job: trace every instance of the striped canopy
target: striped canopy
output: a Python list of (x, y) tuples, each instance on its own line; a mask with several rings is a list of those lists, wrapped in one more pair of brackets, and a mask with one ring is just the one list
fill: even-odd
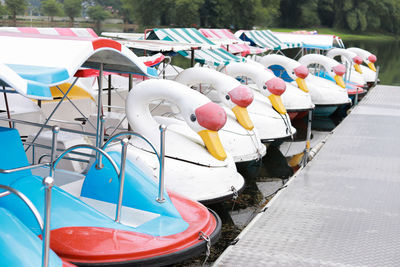
[(334, 35), (318, 34), (315, 32), (300, 32), (292, 33), (274, 32), (275, 35), (282, 41), (286, 43), (294, 43), (301, 42), (303, 48), (307, 48), (322, 49), (326, 50), (330, 49), (334, 47), (344, 47), (343, 43), (340, 38)]
[(149, 76), (157, 76), (156, 70), (148, 67), (132, 52), (127, 48), (112, 40), (93, 37), (95, 33), (89, 29), (66, 29), (34, 28), (0, 28), (0, 70), (0, 81), (7, 86), (26, 96), (37, 99), (53, 99), (49, 87), (62, 84), (70, 80), (81, 67), (98, 69), (102, 63), (105, 71), (124, 73), (131, 73)]
[(231, 44), (227, 45), (228, 44), (222, 45), (221, 46), (221, 47), (231, 53), (235, 54), (239, 54), (242, 56), (246, 56), (250, 54), (257, 54), (265, 52), (268, 49), (255, 47), (250, 46), (245, 42), (234, 35), (230, 30), (226, 29), (199, 29), (199, 30), (202, 34), (208, 38), (212, 39), (227, 40), (231, 40), (232, 42)]
[(253, 46), (270, 49), (273, 50), (281, 50), (291, 48), (301, 47), (301, 43), (295, 42), (297, 43), (286, 43), (281, 40), (273, 33), (269, 30), (252, 30), (248, 31), (239, 31), (235, 33), (235, 37), (236, 36), (245, 41), (248, 41)]
[[(183, 43), (202, 43), (212, 45), (216, 45), (204, 36), (199, 30), (192, 28), (167, 28), (161, 29), (154, 29), (147, 34), (146, 39), (153, 39), (166, 40)], [(242, 59), (228, 52), (223, 49), (216, 46), (216, 48), (210, 49), (194, 50), (194, 59), (198, 62), (202, 64), (207, 64), (216, 66), (229, 64), (231, 62), (238, 62), (242, 61)], [(191, 56), (189, 52), (183, 51), (178, 52), (184, 56), (190, 58)]]

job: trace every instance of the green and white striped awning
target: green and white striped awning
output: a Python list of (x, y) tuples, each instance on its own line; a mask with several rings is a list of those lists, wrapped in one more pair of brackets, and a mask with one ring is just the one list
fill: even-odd
[(273, 33), (269, 30), (252, 30), (248, 31), (239, 31), (234, 34), (244, 41), (249, 41), (252, 46), (256, 46), (273, 50), (281, 50), (291, 48), (301, 47), (302, 45), (301, 43), (293, 42), (283, 42)]
[[(194, 50), (194, 60), (202, 64), (215, 65), (213, 66), (226, 65), (232, 62), (239, 62), (243, 61), (243, 59), (232, 54), (219, 47), (219, 45), (215, 44), (207, 38), (199, 31), (193, 28), (161, 28), (159, 29), (154, 29), (147, 34), (146, 39), (155, 39), (178, 42), (183, 43), (200, 43), (204, 44), (215, 45), (215, 48), (211, 49), (204, 49)], [(180, 54), (190, 59), (191, 55), (188, 51), (179, 51)]]

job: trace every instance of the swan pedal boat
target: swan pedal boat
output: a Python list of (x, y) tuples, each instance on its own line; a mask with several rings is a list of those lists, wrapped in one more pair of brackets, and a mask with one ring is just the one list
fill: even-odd
[[(111, 162), (103, 158), (104, 167), (98, 170), (94, 164), (86, 176), (65, 172), (56, 171), (55, 178), (56, 184), (52, 190), (51, 231), (50, 248), (63, 260), (81, 265), (119, 265), (123, 264), (138, 265), (161, 265), (170, 264), (204, 252), (207, 244), (198, 238), (200, 232), (210, 237), (213, 244), (219, 236), (221, 223), (217, 215), (202, 205), (170, 191), (164, 192), (165, 202), (160, 203), (156, 200), (158, 193), (158, 184), (127, 159), (126, 164), (124, 194), (120, 222), (115, 221), (115, 207), (118, 199), (119, 185), (118, 176)], [(2, 183), (15, 189), (26, 195), (37, 208), (42, 218), (44, 210), (44, 190), (41, 177), (33, 174), (29, 169), (8, 174), (0, 174)], [(10, 152), (0, 154), (0, 169), (10, 169), (29, 165), (18, 131), (0, 127), (0, 145), (4, 151)], [(14, 195), (0, 197), (0, 209), (5, 209), (11, 213), (24, 225), (22, 230), (30, 232), (37, 237), (41, 235), (41, 230), (27, 206)], [(119, 169), (121, 156), (115, 152), (110, 152), (109, 155), (112, 159)], [(41, 168), (34, 171), (48, 175), (48, 168)]]
[[(131, 89), (126, 100), (126, 113), (128, 121), (134, 131), (144, 136), (158, 149), (160, 142), (160, 136), (159, 127), (160, 123), (166, 124), (167, 128), (165, 136), (165, 183), (166, 187), (187, 197), (208, 204), (230, 199), (244, 188), (244, 179), (237, 171), (233, 157), (225, 150), (218, 135), (227, 120), (227, 116), (223, 108), (212, 102), (205, 96), (179, 83), (172, 81), (151, 79), (139, 83)], [(158, 179), (159, 169), (159, 162), (152, 149), (143, 140), (132, 137), (132, 145), (128, 147), (127, 158), (139, 166), (156, 180)], [(180, 112), (179, 119), (153, 116), (150, 111), (149, 104), (153, 102), (163, 100), (177, 106)], [(120, 150), (117, 144), (108, 148), (110, 150)]]
[(360, 57), (361, 57), (363, 61), (367, 66), (361, 65), (360, 64), (361, 71), (365, 80), (370, 86), (374, 84), (376, 83), (374, 82), (379, 82), (379, 80), (377, 76), (378, 74), (375, 65), (376, 60), (377, 62), (377, 56), (373, 54), (366, 50), (356, 47), (351, 47), (346, 49), (356, 54)]
[[(279, 78), (276, 77), (273, 72), (259, 63), (247, 57), (245, 62), (238, 63), (234, 62), (223, 67), (220, 71), (229, 75), (235, 78), (245, 79), (247, 85), (252, 89), (262, 94), (270, 100), (270, 102), (265, 102), (282, 115), (288, 113), (291, 120), (298, 118), (308, 113), (308, 111), (314, 109), (314, 105), (311, 100), (310, 94), (306, 93), (289, 83), (285, 82)], [(283, 107), (279, 104), (282, 103)]]
[(295, 128), (291, 126), (290, 120), (286, 114), (282, 114), (274, 110), (269, 99), (260, 93), (252, 90), (235, 79), (225, 74), (213, 69), (205, 67), (192, 67), (182, 71), (176, 76), (175, 80), (206, 94), (213, 102), (220, 103), (225, 107), (231, 110), (235, 115), (237, 120), (245, 129), (250, 130), (256, 129), (262, 142), (270, 142), (279, 140), (288, 139), (296, 132)]
[(346, 90), (339, 87), (324, 79), (311, 74), (307, 68), (306, 65), (285, 56), (275, 54), (273, 55), (267, 55), (259, 59), (259, 62), (266, 67), (271, 68), (275, 75), (279, 77), (281, 76), (285, 81), (291, 82), (292, 85), (297, 87), (303, 91), (310, 94), (312, 102), (315, 106), (313, 114), (319, 116), (329, 116), (341, 105), (346, 105), (350, 103)]

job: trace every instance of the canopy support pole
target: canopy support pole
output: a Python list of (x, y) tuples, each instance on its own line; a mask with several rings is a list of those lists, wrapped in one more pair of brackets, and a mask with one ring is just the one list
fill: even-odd
[(28, 149), (29, 149), (39, 136), (52, 117), (58, 109), (66, 97), (67, 95), (74, 86), (79, 78), (77, 77), (76, 77), (65, 94), (60, 100), (54, 109), (44, 123), (34, 138), (25, 150), (26, 153)]
[[(3, 84), (4, 101), (5, 99), (6, 110), (8, 119), (11, 119), (10, 114), (9, 106), (8, 101), (7, 94), (5, 90), (5, 86)], [(9, 123), (9, 128), (12, 128), (12, 124), (10, 120)]]
[(96, 129), (96, 128), (90, 121), (83, 113), (73, 102), (59, 87), (58, 85), (56, 86), (55, 86), (63, 96), (67, 97), (66, 98), (71, 104), (80, 114), (85, 120), (87, 122), (94, 128), (92, 129)]
[[(98, 79), (98, 90), (97, 117), (96, 138), (96, 147), (101, 149), (103, 140), (100, 140), (103, 138), (102, 127), (103, 122), (101, 118), (103, 117), (102, 95), (102, 90), (103, 90), (102, 86), (103, 68), (103, 63), (101, 63), (100, 66), (99, 74)], [(102, 168), (101, 160), (101, 156), (99, 152), (96, 152), (96, 159), (97, 165), (96, 163), (96, 168)]]
[(111, 107), (112, 103), (111, 98), (111, 93), (112, 79), (111, 81), (112, 77), (111, 75), (112, 74), (108, 75), (108, 107), (109, 105), (108, 109), (108, 112), (111, 112)]
[[(133, 78), (132, 74), (129, 74), (128, 85), (128, 91), (130, 92), (133, 87)], [(132, 131), (131, 125), (129, 124), (129, 120), (128, 122), (128, 131)]]
[(195, 66), (194, 65), (194, 54), (195, 52), (193, 48), (191, 50), (191, 67)]

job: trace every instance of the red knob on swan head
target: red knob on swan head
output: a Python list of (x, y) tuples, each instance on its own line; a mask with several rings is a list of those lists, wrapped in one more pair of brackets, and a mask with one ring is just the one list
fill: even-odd
[(371, 54), (368, 58), (369, 61), (373, 63), (375, 63), (377, 61), (377, 57), (373, 54)]
[(332, 68), (336, 75), (342, 76), (344, 75), (346, 71), (346, 67), (342, 64), (338, 64), (340, 65), (337, 65), (333, 67)]
[(266, 83), (267, 88), (272, 94), (280, 96), (281, 95), (285, 92), (286, 88), (286, 84), (281, 78), (275, 77), (266, 82), (265, 85)]
[(356, 56), (354, 57), (353, 58), (353, 62), (356, 64), (362, 64), (362, 58), (360, 56)]
[(199, 125), (209, 130), (216, 131), (220, 130), (225, 124), (227, 120), (227, 116), (225, 111), (222, 107), (215, 103), (211, 102), (201, 106), (195, 110), (195, 114)]
[(244, 85), (238, 85), (240, 86), (236, 87), (228, 92), (228, 94), (230, 97), (232, 101), (232, 102), (241, 107), (243, 107), (245, 108), (250, 105), (253, 101), (254, 97), (252, 92), (250, 88)]
[(303, 65), (299, 65), (301, 66), (296, 67), (294, 70), (296, 76), (300, 78), (304, 79), (308, 76), (309, 72), (307, 67)]

